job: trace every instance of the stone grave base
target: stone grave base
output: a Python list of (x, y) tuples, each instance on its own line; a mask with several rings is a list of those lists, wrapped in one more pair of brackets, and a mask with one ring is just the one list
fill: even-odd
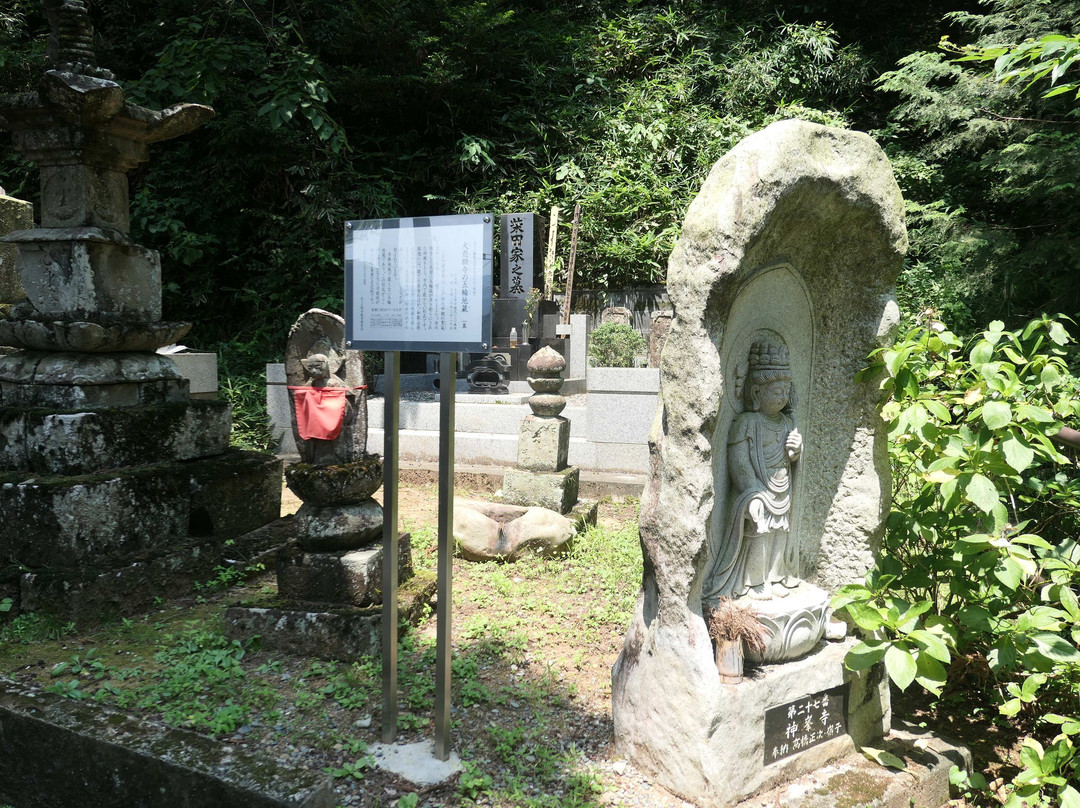
[(519, 469), (508, 469), (504, 474), (502, 488), (502, 500), (508, 503), (518, 505), (534, 505), (561, 513), (568, 513), (578, 498), (580, 469), (576, 467), (569, 467), (561, 470), (544, 472)]
[(894, 729), (878, 746), (904, 760), (907, 765), (903, 771), (882, 767), (858, 753), (846, 756), (824, 767), (741, 802), (736, 808), (836, 808), (859, 805), (873, 806), (877, 808), (938, 808), (950, 800), (949, 770), (954, 765), (971, 770), (972, 762), (969, 751), (941, 738), (907, 729)]
[[(635, 668), (619, 679), (617, 663), (613, 700), (619, 707), (615, 712), (615, 737), (617, 748), (639, 767), (654, 773), (658, 783), (688, 801), (720, 808), (812, 772), (855, 751), (856, 744), (876, 746), (891, 724), (888, 683), (880, 666), (858, 673), (844, 669), (843, 660), (855, 639), (840, 642), (823, 642), (803, 659), (746, 669), (746, 678), (735, 686), (721, 683), (715, 669), (701, 671), (698, 691), (680, 693), (669, 685), (672, 666), (680, 664), (669, 656), (669, 650), (655, 647), (638, 658)], [(653, 681), (645, 686), (644, 675)]]
[[(231, 606), (225, 614), (226, 634), (230, 639), (246, 639), (257, 635), (261, 638), (261, 649), (324, 659), (352, 660), (362, 656), (379, 654), (381, 646), (382, 607), (334, 607), (324, 603), (284, 602), (279, 600), (262, 605), (256, 603)], [(437, 583), (433, 572), (419, 572), (398, 588), (399, 618), (416, 625), (430, 613), (437, 590)]]

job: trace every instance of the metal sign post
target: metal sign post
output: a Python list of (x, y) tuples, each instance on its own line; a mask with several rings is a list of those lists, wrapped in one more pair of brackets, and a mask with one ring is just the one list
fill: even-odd
[(450, 741), (452, 586), (454, 470), (455, 399), (456, 389), (456, 353), (441, 353), (440, 358), (440, 421), (438, 525), (437, 575), (437, 623), (435, 693), (435, 758), (446, 761), (450, 756)]
[(397, 733), (398, 628), (398, 588), (399, 566), (398, 532), (398, 441), (400, 398), (400, 352), (389, 351), (384, 354), (384, 408), (383, 501), (383, 540), (382, 597), (383, 607), (381, 631), (383, 694), (382, 705), (382, 742), (387, 743), (395, 742)]
[(400, 416), (400, 351), (440, 351), (440, 450), (437, 635), (434, 757), (444, 761), (450, 758), (451, 635), (454, 461), (454, 399), (456, 391), (456, 351), (490, 351), (492, 320), (493, 217), (487, 214), (345, 222), (345, 298), (346, 348), (385, 351), (383, 566), (382, 665), (382, 742), (393, 743), (397, 737), (398, 641), (398, 436)]

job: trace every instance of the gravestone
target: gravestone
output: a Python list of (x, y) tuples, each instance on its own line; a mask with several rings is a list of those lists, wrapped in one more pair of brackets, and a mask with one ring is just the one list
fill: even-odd
[(148, 159), (148, 144), (190, 133), (213, 115), (211, 108), (185, 103), (160, 112), (130, 104), (109, 71), (94, 65), (93, 33), (84, 1), (46, 2), (53, 28), (49, 65), (33, 92), (0, 98), (0, 126), (12, 132), (12, 147), (39, 165), (41, 186), (40, 226), (10, 232), (2, 241), (17, 247), (16, 265), (27, 299), (0, 318), (0, 344), (20, 349), (0, 359), (0, 568), (18, 571), (20, 609), (46, 610), (89, 626), (105, 616), (134, 612), (210, 576), (228, 542), (280, 516), (280, 462), (272, 456), (229, 449), (231, 411), (224, 402), (190, 400), (187, 384), (171, 361), (154, 350), (177, 341), (191, 325), (163, 320), (159, 254), (133, 242), (129, 234), (128, 171)]
[[(640, 528), (645, 565), (641, 595), (613, 673), (613, 713), (617, 748), (669, 789), (698, 804), (728, 806), (881, 738), (890, 727), (888, 689), (879, 668), (857, 673), (844, 670), (843, 657), (854, 641), (828, 622), (827, 599), (839, 584), (862, 579), (878, 548), (888, 503), (889, 473), (884, 424), (877, 411), (877, 385), (854, 380), (870, 352), (888, 340), (899, 317), (892, 290), (906, 247), (902, 200), (885, 155), (868, 135), (786, 120), (747, 138), (717, 163), (691, 207), (669, 263), (668, 287), (675, 311), (661, 363), (660, 399), (650, 438), (651, 470), (641, 505)], [(705, 615), (720, 602), (750, 607), (766, 633), (761, 662), (740, 684), (722, 684)]]
[(607, 307), (601, 312), (600, 323), (602, 325), (610, 323), (632, 326), (633, 322), (633, 316), (631, 310), (625, 307)]
[(670, 311), (654, 311), (651, 316), (651, 325), (648, 349), (648, 367), (657, 369), (660, 365), (660, 356), (666, 341), (673, 315)]

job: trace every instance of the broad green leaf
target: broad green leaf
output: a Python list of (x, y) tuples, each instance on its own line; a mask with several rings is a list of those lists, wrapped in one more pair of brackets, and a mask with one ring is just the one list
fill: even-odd
[(985, 513), (990, 513), (998, 502), (998, 491), (992, 482), (982, 474), (974, 473), (966, 484), (964, 491), (965, 497)]
[(1061, 808), (1080, 808), (1080, 793), (1071, 785), (1067, 785), (1059, 792), (1059, 796)]
[(951, 661), (950, 652), (945, 642), (939, 637), (923, 629), (918, 629), (911, 632), (908, 636), (923, 648), (924, 653), (920, 654), (919, 663), (921, 667), (923, 657), (928, 656), (947, 664)]
[(1019, 698), (1013, 698), (1005, 702), (999, 706), (999, 713), (1007, 717), (1012, 717), (1018, 714), (1022, 708), (1023, 704)]
[(1060, 322), (1055, 321), (1050, 324), (1049, 333), (1051, 340), (1058, 345), (1065, 345), (1070, 341), (1070, 337), (1067, 331)]
[(982, 414), (982, 418), (987, 427), (994, 430), (1000, 429), (1008, 425), (1012, 420), (1012, 411), (1010, 406), (1006, 402), (994, 400), (986, 402), (983, 407)]
[(1042, 633), (1033, 635), (1031, 639), (1042, 654), (1050, 660), (1067, 663), (1080, 662), (1080, 651), (1065, 639), (1057, 634)]
[(970, 360), (972, 365), (981, 365), (991, 361), (993, 354), (993, 346), (985, 340), (980, 340), (973, 348), (970, 354)]
[(1062, 376), (1056, 366), (1048, 364), (1043, 370), (1040, 377), (1043, 387), (1050, 388), (1058, 384)]
[(1016, 408), (1016, 416), (1021, 419), (1045, 423), (1049, 423), (1056, 420), (1053, 414), (1044, 408), (1028, 404), (1018, 404)]
[(939, 695), (947, 679), (947, 675), (944, 667), (938, 660), (924, 653), (918, 656), (916, 679), (921, 686), (935, 695)]
[(966, 391), (963, 399), (963, 403), (969, 406), (973, 406), (983, 399), (983, 394), (981, 388), (977, 387), (973, 387)]
[(881, 661), (889, 646), (885, 640), (872, 640), (858, 643), (847, 654), (844, 661), (847, 668), (853, 671), (862, 671)]
[(917, 672), (917, 662), (911, 653), (900, 646), (892, 645), (888, 649), (884, 657), (886, 669), (893, 682), (903, 691), (913, 682)]
[(935, 399), (929, 399), (924, 402), (927, 409), (940, 421), (948, 424), (951, 420), (951, 416), (947, 407), (942, 403)]
[(1001, 560), (1001, 564), (994, 570), (994, 576), (1006, 587), (1010, 590), (1016, 590), (1019, 586), (1023, 578), (1023, 570), (1017, 561), (1011, 558), (1006, 557)]
[(879, 629), (883, 626), (885, 621), (879, 612), (872, 607), (861, 603), (850, 603), (845, 607), (848, 614), (859, 627), (867, 631), (875, 631)]
[(931, 471), (924, 475), (927, 481), (936, 484), (940, 484), (948, 482), (956, 478), (960, 473), (955, 469), (949, 468)]
[(882, 766), (902, 771), (906, 771), (906, 762), (894, 754), (884, 750), (868, 747), (862, 747), (860, 751), (868, 758)]
[(1032, 464), (1034, 457), (1034, 449), (1025, 444), (1015, 437), (1011, 436), (1001, 443), (1001, 449), (1007, 463), (1019, 473), (1025, 470)]

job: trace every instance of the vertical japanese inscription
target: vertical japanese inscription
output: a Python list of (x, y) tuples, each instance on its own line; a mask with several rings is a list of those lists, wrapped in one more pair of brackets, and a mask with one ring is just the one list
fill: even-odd
[(841, 685), (765, 711), (764, 732), (764, 761), (766, 765), (836, 737), (843, 735), (847, 732), (847, 701), (849, 684)]

